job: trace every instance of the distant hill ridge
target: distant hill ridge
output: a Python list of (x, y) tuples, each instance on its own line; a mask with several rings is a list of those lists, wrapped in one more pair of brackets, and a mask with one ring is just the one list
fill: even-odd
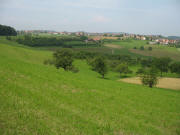
[(169, 36), (166, 38), (173, 40), (180, 40), (180, 37), (178, 36)]

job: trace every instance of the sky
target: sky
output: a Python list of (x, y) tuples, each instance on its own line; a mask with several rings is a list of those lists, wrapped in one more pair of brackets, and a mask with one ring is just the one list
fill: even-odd
[(158, 34), (166, 36), (171, 35), (176, 36), (180, 36), (180, 0), (0, 0), (0, 24), (12, 26), (18, 30), (44, 30), (67, 31), (72, 32), (76, 31), (97, 32), (122, 32), (139, 34), (156, 35)]

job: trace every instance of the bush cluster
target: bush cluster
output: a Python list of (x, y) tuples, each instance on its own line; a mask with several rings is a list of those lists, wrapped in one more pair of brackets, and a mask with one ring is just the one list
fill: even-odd
[(9, 26), (1, 25), (0, 26), (0, 36), (16, 36), (17, 34), (16, 30), (13, 28)]

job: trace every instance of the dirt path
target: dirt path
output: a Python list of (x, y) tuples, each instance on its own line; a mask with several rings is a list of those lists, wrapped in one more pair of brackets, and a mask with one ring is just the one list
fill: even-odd
[(121, 49), (122, 47), (119, 45), (109, 44), (105, 44), (104, 46), (117, 49)]
[[(176, 90), (180, 90), (180, 78), (160, 78), (158, 83), (156, 87), (163, 88), (171, 89)], [(118, 80), (121, 81), (129, 83), (138, 84), (142, 84), (140, 78), (138, 77), (135, 77), (131, 78), (127, 78)]]

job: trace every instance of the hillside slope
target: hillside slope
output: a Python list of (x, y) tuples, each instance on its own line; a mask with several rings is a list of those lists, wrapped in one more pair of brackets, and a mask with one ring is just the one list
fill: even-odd
[(20, 134), (29, 135), (36, 134), (40, 135), (44, 134), (49, 135), (81, 135), (79, 134), (88, 135), (105, 135), (138, 134), (142, 135), (146, 134), (161, 135), (173, 135), (180, 134), (180, 92), (165, 89), (153, 88), (119, 82), (107, 79), (104, 80), (100, 78), (98, 74), (90, 70), (87, 64), (83, 61), (76, 61), (75, 64), (79, 67), (80, 71), (79, 73), (66, 72), (62, 70), (58, 70), (52, 66), (47, 66), (43, 65), (43, 60), (47, 58), (51, 57), (52, 53), (47, 51), (39, 51), (21, 47), (8, 42), (0, 41), (0, 134), (5, 135), (22, 135)]

